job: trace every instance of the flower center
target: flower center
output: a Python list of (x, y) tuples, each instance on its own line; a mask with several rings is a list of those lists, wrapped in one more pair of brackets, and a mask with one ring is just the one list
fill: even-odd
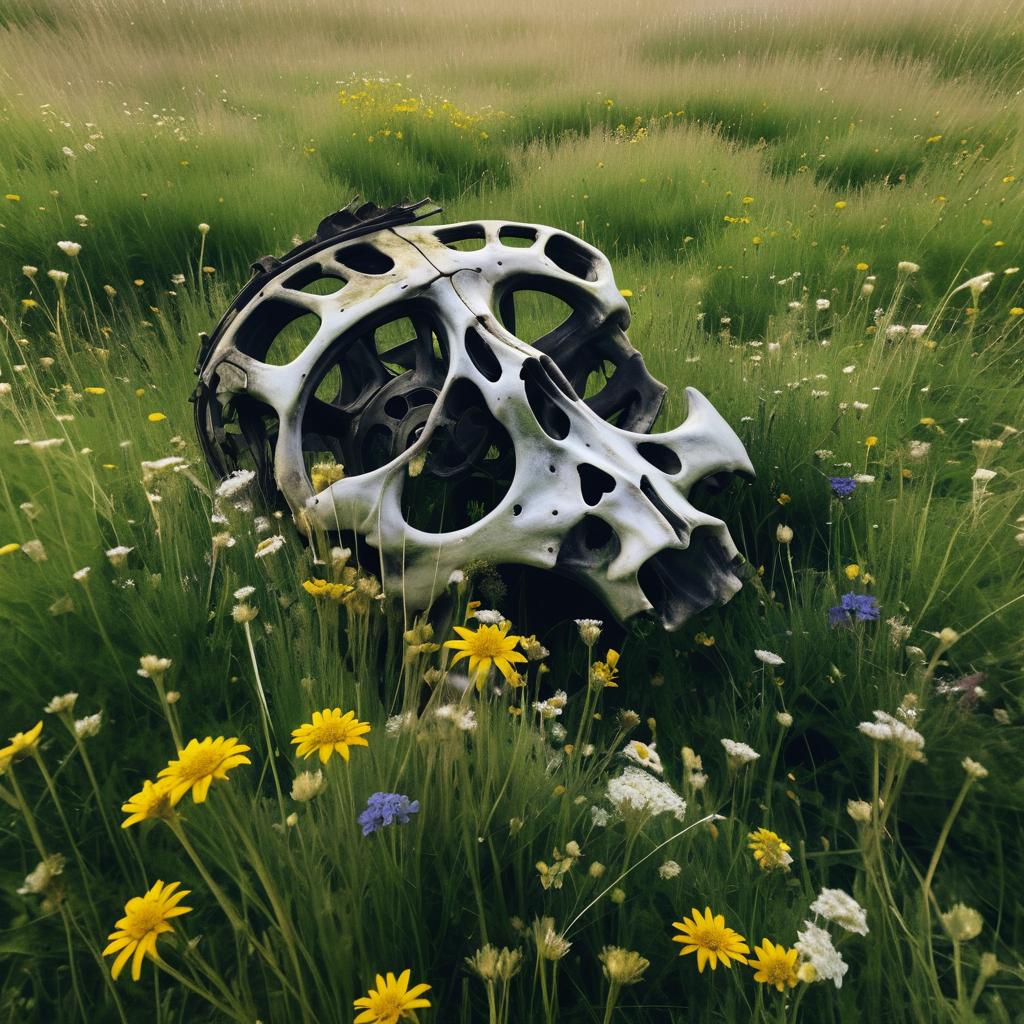
[(399, 997), (389, 992), (380, 994), (375, 1001), (373, 1008), (378, 1017), (380, 1024), (396, 1024), (404, 1008)]
[(713, 930), (705, 928), (697, 931), (695, 935), (698, 944), (713, 952), (718, 952), (722, 945), (723, 937), (718, 929)]
[(192, 778), (196, 779), (203, 778), (214, 773), (221, 763), (223, 759), (221, 752), (212, 748), (205, 748), (191, 752), (180, 758), (178, 773), (182, 778)]
[(140, 940), (153, 930), (164, 920), (161, 907), (155, 903), (145, 902), (142, 906), (133, 910), (125, 930), (136, 940)]
[(767, 967), (766, 974), (771, 984), (777, 984), (784, 983), (788, 980), (790, 972), (788, 964), (784, 961), (775, 961)]
[(349, 730), (349, 723), (343, 724), (340, 720), (332, 719), (313, 726), (308, 735), (308, 740), (316, 744), (332, 744), (348, 741), (350, 735)]

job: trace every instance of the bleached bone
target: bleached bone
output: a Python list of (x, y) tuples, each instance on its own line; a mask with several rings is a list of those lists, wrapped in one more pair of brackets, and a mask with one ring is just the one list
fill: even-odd
[[(409, 609), (425, 608), (446, 586), (452, 572), (476, 560), (522, 564), (561, 572), (590, 587), (620, 620), (650, 610), (671, 630), (708, 605), (727, 601), (739, 588), (740, 557), (725, 524), (689, 503), (694, 484), (754, 473), (747, 453), (734, 432), (700, 391), (687, 387), (688, 415), (680, 427), (650, 435), (665, 394), (625, 335), (630, 315), (604, 254), (577, 237), (543, 225), (489, 220), (441, 226), (414, 223), (438, 210), (425, 202), (387, 209), (353, 204), (322, 222), (315, 237), (280, 259), (265, 257), (204, 346), (197, 369), (196, 424), (210, 464), (220, 476), (244, 464), (256, 468), (265, 490), (281, 492), (301, 530), (347, 531), (360, 536), (378, 552), (385, 591), (401, 592)], [(530, 343), (517, 336), (516, 297), (531, 290), (556, 297), (573, 310), (564, 322)], [(325, 457), (344, 465), (345, 477), (315, 494), (309, 464)], [(306, 316), (317, 321), (295, 352), (281, 352), (282, 332)], [(380, 352), (381, 329), (399, 320), (410, 322), (409, 340)], [(433, 502), (410, 506), (410, 489), (436, 482)], [(433, 530), (409, 523), (432, 515)], [(302, 290), (327, 279), (319, 294)]]

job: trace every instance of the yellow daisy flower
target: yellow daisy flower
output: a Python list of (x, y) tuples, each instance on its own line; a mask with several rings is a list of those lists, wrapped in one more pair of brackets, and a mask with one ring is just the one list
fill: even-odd
[(726, 926), (723, 914), (713, 915), (710, 907), (706, 907), (703, 917), (697, 908), (692, 909), (692, 918), (684, 917), (683, 922), (673, 922), (673, 927), (679, 930), (681, 934), (673, 936), (672, 940), (684, 944), (679, 956), (697, 952), (698, 970), (701, 974), (707, 962), (714, 971), (720, 961), (725, 968), (731, 968), (731, 960), (747, 963), (746, 955), (750, 951), (745, 939), (734, 930)]
[(765, 871), (769, 871), (779, 867), (787, 867), (793, 861), (789, 853), (791, 847), (772, 831), (763, 827), (747, 835), (751, 841), (748, 845), (757, 864)]
[(43, 725), (41, 720), (36, 725), (26, 732), (19, 732), (10, 738), (10, 745), (0, 750), (0, 761), (7, 762), (26, 756), (37, 746)]
[(748, 965), (755, 969), (754, 980), (760, 983), (774, 985), (779, 992), (783, 992), (787, 985), (792, 989), (798, 982), (797, 965), (798, 952), (795, 948), (788, 950), (780, 944), (774, 944), (765, 938), (760, 946), (755, 945), (754, 951), (758, 958), (748, 960)]
[(134, 982), (140, 979), (142, 961), (145, 955), (157, 960), (156, 943), (159, 935), (174, 931), (167, 919), (190, 912), (192, 908), (180, 905), (180, 900), (189, 894), (190, 890), (179, 890), (180, 882), (174, 882), (166, 885), (159, 879), (144, 896), (131, 898), (125, 906), (125, 916), (118, 920), (114, 931), (108, 937), (109, 943), (103, 952), (103, 956), (117, 954), (111, 970), (115, 981), (130, 957), (132, 960), (131, 974)]
[(507, 635), (510, 624), (507, 620), (498, 625), (483, 625), (475, 631), (459, 626), (453, 627), (462, 639), (445, 641), (444, 647), (458, 651), (452, 661), (453, 666), (461, 660), (468, 657), (470, 674), (475, 675), (476, 688), (481, 691), (492, 665), (498, 669), (506, 680), (510, 681), (515, 672), (512, 664), (526, 662), (526, 656), (515, 649), (523, 637)]
[(136, 823), (146, 820), (169, 817), (171, 812), (170, 791), (170, 780), (161, 778), (156, 784), (147, 779), (143, 785), (143, 789), (131, 797), (121, 806), (121, 810), (130, 815), (120, 827), (127, 828)]
[(419, 984), (409, 988), (411, 970), (407, 969), (397, 977), (392, 972), (388, 972), (385, 978), (378, 974), (375, 979), (376, 989), (371, 988), (367, 996), (360, 997), (354, 1001), (355, 1008), (364, 1010), (355, 1019), (355, 1024), (395, 1024), (402, 1019), (411, 1019), (415, 1017), (414, 1010), (432, 1005), (421, 996), (432, 987), (427, 984)]
[(211, 784), (215, 779), (227, 781), (227, 772), (240, 765), (252, 763), (245, 755), (251, 747), (239, 743), (235, 737), (213, 739), (209, 736), (201, 741), (191, 739), (185, 749), (178, 751), (178, 759), (170, 761), (167, 766), (158, 773), (158, 779), (167, 779), (170, 804), (174, 807), (191, 788), (194, 803), (204, 802)]
[(292, 731), (292, 743), (297, 745), (296, 755), (308, 759), (314, 752), (318, 752), (321, 763), (326, 763), (336, 751), (347, 763), (350, 757), (349, 746), (368, 746), (368, 742), (363, 736), (372, 729), (370, 723), (360, 722), (352, 711), (346, 712), (343, 716), (340, 707), (313, 713), (312, 723), (307, 723)]

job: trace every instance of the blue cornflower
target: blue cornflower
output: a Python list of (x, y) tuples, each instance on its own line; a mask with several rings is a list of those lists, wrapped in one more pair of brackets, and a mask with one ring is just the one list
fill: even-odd
[(875, 596), (850, 592), (842, 596), (840, 604), (829, 609), (828, 614), (830, 626), (846, 625), (854, 621), (877, 621), (879, 617), (879, 607)]
[(836, 497), (843, 498), (848, 498), (853, 494), (857, 486), (857, 481), (852, 477), (829, 477), (828, 480), (833, 493)]
[(407, 796), (395, 793), (376, 792), (368, 798), (366, 809), (359, 815), (357, 821), (362, 827), (362, 834), (366, 836), (384, 827), (394, 823), (407, 824), (410, 820), (410, 815), (419, 811), (419, 800), (410, 801)]

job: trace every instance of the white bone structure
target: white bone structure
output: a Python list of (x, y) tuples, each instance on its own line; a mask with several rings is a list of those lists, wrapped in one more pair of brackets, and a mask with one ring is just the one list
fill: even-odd
[[(202, 359), (197, 417), (206, 452), (221, 474), (250, 460), (285, 499), (301, 531), (315, 527), (357, 535), (378, 552), (384, 589), (415, 609), (425, 608), (446, 588), (451, 573), (477, 560), (554, 569), (589, 586), (619, 619), (651, 611), (671, 630), (704, 607), (727, 600), (742, 586), (736, 572), (742, 561), (724, 522), (690, 504), (690, 491), (699, 481), (723, 482), (732, 472), (751, 477), (754, 471), (738, 436), (700, 392), (687, 387), (688, 415), (676, 429), (649, 435), (665, 394), (624, 334), (630, 312), (602, 252), (556, 228), (497, 220), (425, 227), (410, 214), (376, 230), (372, 219), (354, 233), (326, 230), (281, 261), (268, 259), (218, 327)], [(528, 291), (556, 297), (571, 310), (565, 321), (529, 343), (516, 334), (517, 302)], [(298, 352), (275, 353), (274, 342), (288, 327), (309, 321), (308, 340)], [(315, 492), (310, 466), (325, 459), (343, 465), (344, 477)], [(409, 339), (382, 351), (380, 339), (398, 322), (408, 326)], [(432, 520), (410, 495), (432, 482), (435, 488)]]

